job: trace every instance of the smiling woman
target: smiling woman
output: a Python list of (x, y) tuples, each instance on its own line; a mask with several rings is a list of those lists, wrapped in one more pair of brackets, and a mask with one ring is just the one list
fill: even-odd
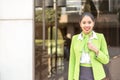
[(109, 61), (109, 57), (106, 41), (103, 34), (102, 33), (98, 33), (94, 31), (93, 32), (93, 28), (95, 23), (94, 17), (91, 13), (87, 12), (83, 13), (80, 17), (80, 22), (79, 20), (80, 27), (82, 30), (83, 31), (79, 34), (73, 36), (70, 50), (70, 54), (69, 69), (68, 80), (101, 80), (106, 76), (105, 73), (104, 69), (103, 68), (103, 64), (107, 64)]

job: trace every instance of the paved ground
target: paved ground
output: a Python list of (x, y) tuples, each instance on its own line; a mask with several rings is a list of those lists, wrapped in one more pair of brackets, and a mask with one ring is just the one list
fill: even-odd
[(68, 75), (67, 76), (68, 72), (68, 63), (70, 63), (66, 60), (64, 60), (64, 64), (63, 69), (64, 70), (58, 69), (57, 72), (58, 73), (52, 74), (52, 77), (48, 79), (51, 80), (69, 80), (67, 79)]

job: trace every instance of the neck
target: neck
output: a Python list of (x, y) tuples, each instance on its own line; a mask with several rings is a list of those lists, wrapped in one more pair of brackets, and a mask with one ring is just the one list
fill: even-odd
[(91, 32), (87, 33), (82, 32), (83, 35), (91, 35), (92, 34), (92, 30)]

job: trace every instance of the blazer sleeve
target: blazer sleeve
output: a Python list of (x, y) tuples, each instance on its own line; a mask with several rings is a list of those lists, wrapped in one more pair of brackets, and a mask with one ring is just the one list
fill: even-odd
[(75, 64), (75, 59), (74, 46), (73, 48), (74, 44), (74, 35), (72, 38), (70, 50), (70, 56), (69, 63), (68, 76), (68, 80), (74, 80), (74, 76)]
[(103, 34), (101, 34), (100, 47), (99, 53), (96, 58), (97, 60), (104, 64), (107, 64), (109, 61), (109, 57), (107, 45), (105, 38)]

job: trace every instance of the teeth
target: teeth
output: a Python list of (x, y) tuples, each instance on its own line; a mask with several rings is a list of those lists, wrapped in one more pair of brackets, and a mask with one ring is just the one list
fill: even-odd
[(85, 28), (86, 32), (87, 31), (91, 28)]

